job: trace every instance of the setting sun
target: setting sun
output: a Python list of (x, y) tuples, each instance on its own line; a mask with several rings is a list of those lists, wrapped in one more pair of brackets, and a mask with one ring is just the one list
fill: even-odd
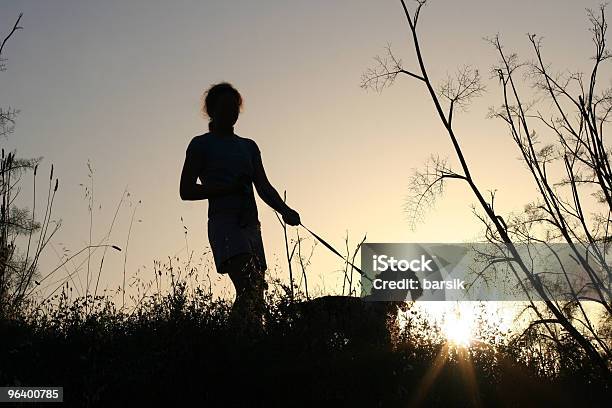
[(453, 312), (450, 312), (445, 315), (444, 322), (442, 326), (442, 331), (447, 340), (455, 346), (468, 347), (473, 339), (472, 337), (473, 323), (472, 314), (464, 313), (463, 314), (459, 308)]

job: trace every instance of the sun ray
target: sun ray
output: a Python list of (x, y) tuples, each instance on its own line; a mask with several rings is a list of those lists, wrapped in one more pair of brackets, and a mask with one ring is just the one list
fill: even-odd
[(448, 345), (444, 345), (436, 357), (432, 366), (427, 371), (416, 388), (408, 406), (412, 407), (415, 406), (420, 406), (428, 394), (429, 390), (435, 382), (440, 372), (448, 360), (449, 354)]

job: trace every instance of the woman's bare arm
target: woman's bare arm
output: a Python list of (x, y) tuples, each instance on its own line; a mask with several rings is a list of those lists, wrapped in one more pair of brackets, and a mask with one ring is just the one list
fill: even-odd
[(285, 221), (291, 225), (299, 225), (300, 223), (299, 214), (288, 206), (285, 203), (277, 191), (268, 180), (261, 158), (260, 154), (256, 154), (254, 162), (254, 178), (253, 182), (257, 192), (264, 202), (277, 211), (282, 214)]

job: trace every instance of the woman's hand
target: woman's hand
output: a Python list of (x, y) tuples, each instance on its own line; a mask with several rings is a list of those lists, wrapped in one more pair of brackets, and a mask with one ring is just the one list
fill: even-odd
[(299, 213), (294, 210), (288, 207), (282, 215), (284, 222), (288, 224), (293, 226), (297, 226), (301, 224)]

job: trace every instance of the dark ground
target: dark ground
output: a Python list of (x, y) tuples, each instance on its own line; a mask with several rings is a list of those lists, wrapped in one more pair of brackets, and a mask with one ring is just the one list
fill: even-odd
[[(610, 406), (610, 381), (579, 362), (568, 364), (553, 376), (542, 374), (535, 365), (524, 362), (510, 349), (477, 344), (467, 351), (447, 348), (442, 342), (428, 341), (417, 334), (417, 325), (392, 341), (380, 333), (379, 319), (389, 308), (366, 305), (357, 298), (328, 297), (296, 306), (282, 298), (268, 308), (268, 333), (259, 337), (241, 335), (225, 326), (229, 304), (212, 301), (204, 295), (192, 301), (176, 295), (141, 307), (140, 312), (127, 318), (102, 301), (87, 318), (82, 304), (65, 305), (35, 319), (5, 320), (0, 323), (0, 385), (45, 385), (64, 386), (64, 406), (87, 407), (141, 406), (304, 407), (492, 406), (511, 407), (536, 406)], [(419, 333), (432, 329), (421, 326)], [(17, 406), (35, 406), (24, 403)]]

